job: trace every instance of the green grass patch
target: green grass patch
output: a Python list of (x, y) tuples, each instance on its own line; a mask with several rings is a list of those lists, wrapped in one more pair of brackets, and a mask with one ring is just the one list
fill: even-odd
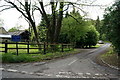
[(18, 55), (14, 55), (11, 53), (2, 53), (2, 62), (5, 63), (14, 63), (27, 62), (33, 62), (40, 61), (51, 60), (57, 58), (63, 57), (73, 54), (79, 53), (81, 51), (79, 49), (75, 49), (75, 50), (63, 52), (61, 52), (47, 53), (46, 55), (42, 54), (21, 54), (17, 56)]
[[(42, 51), (40, 51), (37, 49), (29, 49), (29, 53), (43, 53), (43, 49), (40, 50)], [(22, 53), (27, 53), (27, 49), (18, 49), (20, 55)], [(8, 49), (8, 53), (11, 53), (16, 54), (16, 49)], [(18, 48), (27, 48), (27, 45), (23, 44), (18, 44)], [(8, 44), (8, 48), (16, 48), (16, 44)], [(54, 51), (51, 49), (50, 49), (50, 44), (49, 47), (48, 45), (49, 49), (46, 50), (47, 54), (49, 52), (56, 52)], [(36, 45), (29, 45), (29, 48), (38, 48), (38, 46)], [(56, 45), (57, 49), (58, 47), (57, 51), (61, 51), (61, 45)], [(69, 51), (69, 48), (65, 47), (64, 46), (64, 51)], [(0, 48), (0, 51), (4, 51), (6, 49), (4, 48)], [(4, 44), (0, 44), (0, 47), (5, 47), (5, 45)], [(44, 48), (43, 44), (41, 47), (41, 48)]]
[(120, 59), (118, 57), (117, 53), (114, 52), (112, 48), (110, 48), (110, 50), (106, 53), (102, 55), (101, 56), (102, 60), (103, 60), (107, 63), (109, 64), (117, 67), (120, 66), (120, 64), (117, 64), (120, 63), (119, 61), (120, 61)]
[(114, 54), (116, 54), (112, 49), (110, 50), (106, 53), (101, 56), (101, 57), (105, 57), (112, 56)]
[(109, 41), (103, 41), (106, 43), (112, 43)]
[(102, 46), (103, 45), (105, 44), (96, 44), (95, 46), (91, 46), (91, 48), (98, 48)]

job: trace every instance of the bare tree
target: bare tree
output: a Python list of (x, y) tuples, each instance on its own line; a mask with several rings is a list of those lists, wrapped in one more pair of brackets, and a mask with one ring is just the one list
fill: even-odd
[(39, 40), (37, 31), (35, 22), (33, 12), (34, 14), (34, 8), (32, 7), (31, 0), (29, 0), (29, 3), (28, 0), (26, 0), (22, 2), (19, 0), (13, 0), (15, 1), (7, 0), (3, 0), (8, 4), (0, 6), (1, 7), (5, 7), (0, 11), (3, 11), (9, 9), (14, 8), (22, 14), (22, 17), (23, 15), (25, 19), (29, 22), (32, 27), (33, 28), (36, 39), (37, 43), (39, 43)]

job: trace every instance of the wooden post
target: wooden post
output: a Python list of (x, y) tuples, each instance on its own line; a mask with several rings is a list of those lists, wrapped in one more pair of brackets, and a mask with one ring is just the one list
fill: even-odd
[(47, 49), (48, 49), (48, 45), (49, 46), (47, 41), (46, 47), (47, 45)]
[(6, 48), (8, 47), (7, 40), (5, 42), (5, 52), (6, 54), (8, 49)]
[(28, 40), (27, 48), (27, 52), (29, 55), (29, 42)]
[(72, 45), (73, 47), (73, 51), (74, 49), (74, 43)]
[(44, 41), (44, 54), (46, 54), (46, 43)]
[(62, 51), (63, 52), (64, 52), (63, 45), (64, 44), (61, 45)]
[(68, 45), (69, 51), (70, 51), (71, 44)]
[(17, 55), (18, 57), (18, 42), (16, 42), (16, 47)]

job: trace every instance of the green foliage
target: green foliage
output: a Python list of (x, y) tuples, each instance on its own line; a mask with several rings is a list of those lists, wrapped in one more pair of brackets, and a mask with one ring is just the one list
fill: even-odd
[(103, 28), (104, 31), (108, 40), (112, 42), (113, 46), (114, 46), (116, 51), (118, 52), (116, 53), (120, 53), (120, 1), (115, 3), (112, 5), (112, 6), (106, 9), (106, 12), (104, 16), (104, 20), (102, 21), (104, 21)]
[(42, 42), (46, 40), (46, 36), (47, 28), (44, 26), (38, 26), (38, 32), (41, 43)]
[[(105, 40), (103, 41), (108, 40), (106, 38), (106, 34), (103, 33), (101, 36), (101, 40)], [(102, 29), (101, 28), (101, 30), (102, 30)]]
[(98, 32), (92, 24), (91, 26), (89, 26), (88, 30), (85, 34), (85, 36), (82, 36), (80, 40), (76, 42), (76, 47), (82, 47), (82, 48), (86, 47), (90, 46), (88, 47), (95, 46), (96, 45), (99, 38), (99, 33)]
[(28, 62), (36, 60), (30, 56), (29, 56), (26, 54), (24, 54), (17, 56), (10, 53), (6, 53), (8, 54), (3, 54), (2, 56), (2, 60), (3, 64), (5, 62), (15, 63), (13, 62), (17, 63), (22, 62)]
[(100, 32), (100, 22), (99, 17), (98, 15), (95, 26), (98, 32), (99, 30)]
[(23, 26), (19, 25), (21, 26), (13, 27), (12, 28), (8, 30), (8, 32), (12, 32), (20, 30), (20, 28)]
[(104, 40), (102, 38), (102, 33), (103, 35), (102, 31), (101, 27), (102, 29), (102, 22), (99, 18), (99, 16), (98, 16), (96, 21), (95, 24), (96, 29), (100, 34), (100, 40)]
[(18, 55), (14, 55), (10, 53), (2, 54), (2, 62), (5, 63), (15, 63), (28, 62), (41, 61), (46, 60), (50, 60), (61, 57), (67, 56), (71, 54), (75, 54), (80, 52), (80, 50), (75, 49), (75, 50), (63, 52), (60, 52), (48, 53), (46, 55), (42, 54), (21, 54), (17, 56)]
[(74, 17), (68, 16), (63, 19), (63, 24), (60, 35), (59, 40), (60, 43), (69, 43), (74, 42), (76, 43), (76, 47), (92, 46), (95, 46), (98, 40), (99, 36), (98, 30), (97, 32), (95, 28), (92, 24), (94, 24), (90, 22), (92, 21), (87, 20), (89, 21), (84, 20), (80, 14), (78, 13), (80, 12), (75, 12), (75, 10), (74, 10), (69, 14), (73, 16)]
[[(47, 31), (46, 27), (42, 26), (38, 25), (40, 26), (37, 26), (38, 37), (39, 37), (40, 42), (44, 42), (46, 39), (46, 31)], [(33, 42), (37, 41), (36, 40), (33, 30), (31, 30), (31, 33), (30, 40)]]
[(99, 38), (99, 35), (98, 31), (96, 31), (95, 27), (92, 25), (91, 25), (88, 32), (86, 34), (85, 42), (85, 46), (90, 46), (88, 47), (95, 46), (96, 45)]
[(84, 20), (84, 18), (83, 20), (79, 13), (72, 14), (74, 13), (72, 11), (71, 15), (75, 17), (74, 18), (70, 17), (65, 18), (63, 19), (63, 23), (60, 35), (59, 42), (68, 43), (72, 42), (76, 42), (76, 41), (80, 40), (80, 36), (84, 36), (86, 31), (87, 31), (87, 24)]
[(9, 32), (13, 32), (19, 30), (15, 27), (14, 27), (10, 29), (9, 28)]
[[(38, 36), (40, 41), (42, 42), (46, 41), (46, 37), (47, 35), (46, 34), (48, 29), (47, 28), (46, 22), (43, 17), (43, 15), (40, 23), (37, 27)], [(32, 41), (36, 41), (35, 36), (32, 28), (31, 33), (31, 38), (30, 36), (31, 40)], [(51, 19), (51, 15), (47, 14), (47, 16), (50, 20)]]

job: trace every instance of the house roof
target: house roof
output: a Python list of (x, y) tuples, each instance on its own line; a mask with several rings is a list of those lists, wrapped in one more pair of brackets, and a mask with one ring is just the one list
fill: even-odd
[(8, 32), (9, 35), (19, 35), (25, 31), (26, 30), (20, 30), (18, 31), (12, 32)]
[(0, 27), (0, 34), (8, 34), (8, 32), (2, 27)]
[(11, 38), (11, 35), (0, 34), (0, 38)]

